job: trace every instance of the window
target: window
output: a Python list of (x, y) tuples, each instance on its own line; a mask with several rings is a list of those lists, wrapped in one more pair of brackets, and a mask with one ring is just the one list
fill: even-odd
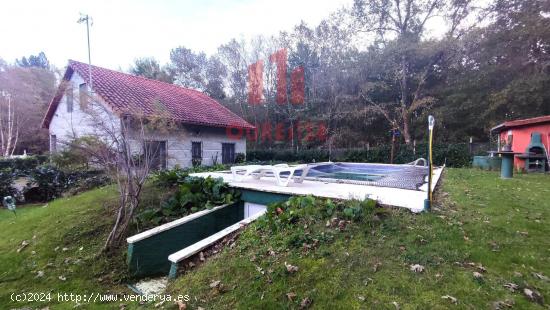
[(166, 141), (146, 141), (144, 144), (144, 152), (143, 156), (144, 164), (148, 162), (150, 169), (157, 170), (166, 169), (167, 154), (166, 149)]
[(222, 143), (222, 164), (231, 164), (235, 162), (235, 144), (233, 143)]
[(72, 111), (73, 113), (73, 91), (72, 87), (68, 86), (66, 90), (66, 96), (67, 112), (71, 113)]
[(192, 159), (196, 160), (198, 159), (202, 159), (202, 143), (200, 142), (192, 142)]
[(192, 158), (191, 162), (193, 167), (200, 166), (202, 163), (202, 143), (200, 142), (192, 142), (192, 149), (191, 147)]
[(87, 107), (89, 98), (87, 83), (83, 83), (79, 85), (79, 97), (80, 107), (81, 109), (85, 109)]
[(57, 147), (57, 140), (56, 135), (51, 135), (50, 138), (50, 151), (51, 153), (55, 153), (57, 150), (56, 145)]

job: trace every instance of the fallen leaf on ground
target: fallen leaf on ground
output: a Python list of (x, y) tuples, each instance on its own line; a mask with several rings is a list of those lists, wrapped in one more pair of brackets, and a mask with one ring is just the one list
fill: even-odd
[(414, 264), (410, 266), (410, 270), (416, 273), (422, 273), (425, 269), (425, 267), (421, 265), (417, 264)]
[(537, 273), (533, 272), (532, 275), (536, 278), (540, 279), (541, 280), (548, 281), (549, 279), (548, 277), (540, 273)]
[(293, 300), (296, 296), (297, 295), (293, 292), (290, 292), (286, 294), (286, 297), (290, 300), (288, 301), (293, 301)]
[(487, 271), (485, 267), (481, 264), (478, 264), (476, 267), (480, 272), (485, 273)]
[(19, 253), (25, 248), (29, 245), (29, 242), (25, 240), (23, 240), (20, 246), (17, 250), (17, 253)]
[(519, 287), (517, 284), (513, 283), (509, 282), (511, 283), (507, 283), (503, 285), (506, 288), (510, 291), (513, 292), (517, 291)]
[(447, 299), (453, 303), (454, 304), (455, 304), (457, 303), (457, 299), (454, 297), (449, 295), (445, 295), (440, 298), (445, 299)]
[[(157, 303), (153, 306), (156, 308), (159, 308), (161, 306), (165, 303), (165, 301), (161, 301)], [(176, 301), (176, 305), (178, 305), (178, 301)]]
[(287, 272), (292, 273), (296, 272), (300, 269), (296, 266), (294, 266), (290, 264), (287, 264), (287, 262), (284, 262), (284, 264), (286, 268)]
[(302, 300), (300, 304), (300, 309), (305, 309), (309, 307), (311, 305), (312, 301), (310, 298), (306, 297), (303, 299)]
[(500, 310), (508, 308), (512, 308), (514, 304), (514, 301), (512, 300), (507, 300), (509, 299), (502, 301), (497, 301), (492, 304), (494, 310)]
[(176, 303), (178, 307), (179, 310), (185, 310), (187, 307), (187, 305), (181, 301), (177, 301)]
[(210, 284), (210, 288), (215, 288), (219, 287), (219, 286), (221, 282), (222, 281), (218, 280), (216, 281), (212, 281)]
[(538, 292), (534, 290), (532, 290), (528, 288), (524, 288), (524, 294), (529, 300), (533, 301), (542, 305), (543, 303), (543, 299), (542, 295)]

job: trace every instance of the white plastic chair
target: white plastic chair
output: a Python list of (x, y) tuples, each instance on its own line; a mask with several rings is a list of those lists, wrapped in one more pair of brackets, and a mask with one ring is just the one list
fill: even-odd
[[(311, 167), (310, 165), (304, 165), (290, 166), (286, 164), (279, 164), (277, 165), (257, 165), (239, 166), (231, 167), (232, 174), (235, 181), (240, 182), (249, 176), (252, 176), (253, 178), (258, 180), (265, 176), (268, 173), (272, 173), (276, 180), (278, 185), (286, 188), (290, 182), (293, 178), (295, 183), (302, 183), (308, 172)], [(297, 170), (303, 171), (299, 177), (294, 177), (294, 175)], [(289, 173), (288, 177), (281, 176), (285, 171)], [(239, 172), (244, 172), (244, 175), (239, 175)]]

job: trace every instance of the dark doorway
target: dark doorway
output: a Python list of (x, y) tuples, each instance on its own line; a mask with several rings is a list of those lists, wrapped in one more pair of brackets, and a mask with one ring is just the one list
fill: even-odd
[(167, 157), (166, 146), (166, 141), (146, 141), (144, 147), (144, 154), (146, 161), (144, 162), (149, 162), (150, 168), (156, 170), (166, 169), (166, 161)]
[(222, 143), (222, 163), (225, 164), (231, 164), (235, 162), (235, 144), (233, 143)]

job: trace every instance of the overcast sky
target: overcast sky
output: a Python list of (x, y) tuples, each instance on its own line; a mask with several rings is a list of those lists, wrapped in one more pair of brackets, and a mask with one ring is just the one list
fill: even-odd
[(44, 51), (52, 64), (61, 68), (66, 65), (68, 59), (87, 61), (86, 34), (84, 25), (77, 24), (80, 12), (91, 14), (94, 23), (91, 28), (92, 62), (97, 65), (115, 69), (127, 69), (137, 57), (153, 56), (163, 63), (168, 60), (170, 49), (183, 45), (196, 51), (200, 50), (210, 53), (215, 52), (217, 47), (232, 38), (248, 38), (258, 34), (270, 35), (275, 34), (280, 30), (289, 30), (302, 20), (313, 26), (334, 11), (346, 5), (351, 5), (352, 0), (182, 0), (121, 0), (117, 1), (93, 0), (66, 0), (55, 1), (33, 0), (7, 0), (0, 3), (0, 58), (12, 63), (16, 58)]

